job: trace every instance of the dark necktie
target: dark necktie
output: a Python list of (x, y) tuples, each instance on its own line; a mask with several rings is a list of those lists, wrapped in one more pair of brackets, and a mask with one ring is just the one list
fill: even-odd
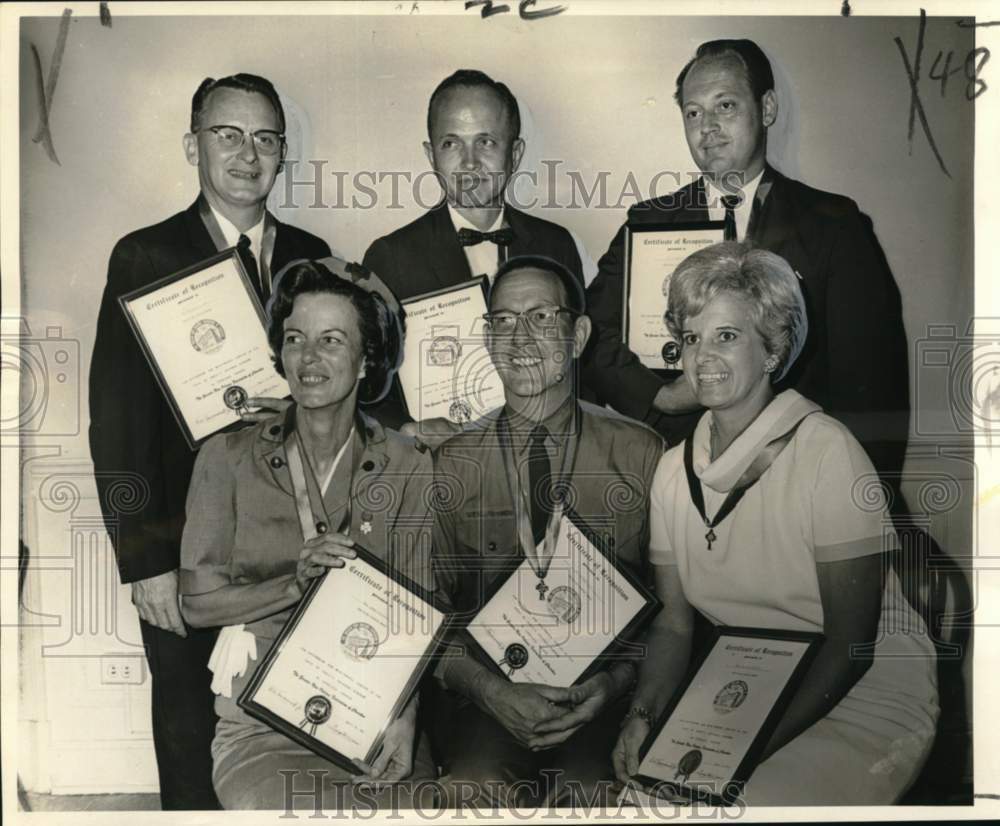
[(544, 425), (539, 425), (531, 432), (528, 465), (528, 475), (530, 494), (531, 523), (533, 538), (537, 544), (544, 538), (549, 517), (552, 511), (551, 484), (551, 470), (549, 456), (544, 443), (548, 433)]
[(257, 261), (251, 249), (251, 242), (248, 236), (241, 234), (238, 240), (237, 247), (252, 283), (256, 291), (258, 296), (262, 302), (266, 301), (267, 296), (264, 295)]
[(766, 197), (770, 184), (763, 183), (758, 189), (753, 201), (745, 236), (745, 240), (754, 241), (758, 223), (763, 206), (763, 202)]
[(485, 241), (491, 242), (499, 246), (505, 246), (510, 244), (514, 237), (513, 231), (508, 227), (503, 227), (494, 231), (486, 232), (482, 232), (471, 228), (463, 227), (458, 230), (458, 238), (459, 242), (463, 247), (476, 245)]
[(724, 227), (724, 241), (738, 241), (735, 214), (735, 208), (738, 207), (742, 200), (739, 196), (733, 195), (727, 195), (721, 199), (725, 208)]

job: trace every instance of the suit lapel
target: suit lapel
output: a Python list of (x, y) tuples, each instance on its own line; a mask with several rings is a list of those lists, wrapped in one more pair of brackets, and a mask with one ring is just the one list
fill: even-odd
[(780, 254), (797, 235), (795, 214), (787, 192), (787, 179), (771, 167), (767, 167), (759, 188), (770, 187), (765, 192), (755, 224), (752, 240), (757, 247), (769, 250)]
[(505, 219), (507, 226), (513, 231), (513, 239), (508, 252), (508, 258), (519, 255), (530, 254), (535, 248), (533, 244), (533, 236), (523, 213), (522, 213), (506, 204), (505, 211)]
[(680, 219), (686, 222), (698, 222), (710, 220), (707, 205), (707, 196), (704, 178), (700, 177), (683, 189), (678, 215)]
[(195, 252), (198, 260), (206, 259), (214, 255), (221, 250), (217, 248), (202, 219), (200, 213), (199, 201), (202, 195), (184, 212), (184, 221), (188, 238), (189, 248)]
[(293, 247), (291, 238), (286, 226), (275, 217), (275, 238), (270, 265), (273, 283), (278, 273), (289, 263), (294, 260), (303, 258), (301, 253), (297, 254)]
[(432, 210), (428, 216), (431, 226), (431, 247), (427, 253), (430, 257), (429, 264), (439, 287), (450, 287), (473, 278), (464, 250), (458, 241), (457, 233), (452, 222), (445, 202)]
[(648, 223), (687, 223), (707, 221), (709, 217), (706, 201), (704, 180), (700, 178), (665, 197), (653, 202), (654, 208), (641, 210), (634, 206), (630, 212), (630, 222), (639, 224)]

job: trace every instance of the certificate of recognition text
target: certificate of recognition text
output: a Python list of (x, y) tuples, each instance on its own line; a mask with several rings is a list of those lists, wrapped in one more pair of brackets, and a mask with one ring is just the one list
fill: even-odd
[(676, 224), (652, 227), (640, 225), (626, 229), (627, 272), (626, 305), (624, 311), (626, 343), (644, 365), (652, 369), (679, 369), (680, 346), (668, 331), (664, 321), (670, 277), (678, 265), (689, 255), (697, 250), (723, 240), (722, 222), (707, 222), (698, 224)]
[(287, 383), (274, 369), (261, 310), (235, 251), (229, 251), (187, 270), (120, 298), (120, 303), (190, 444), (195, 447), (208, 436), (240, 420), (239, 413), (224, 401), (227, 388), (242, 388), (244, 396), (286, 397), (290, 393)]
[(650, 786), (664, 781), (676, 787), (704, 791), (711, 797), (730, 798), (753, 770), (756, 759), (795, 689), (820, 635), (759, 631), (755, 637), (753, 629), (721, 629), (719, 636), (688, 684), (670, 706), (645, 745), (639, 769), (639, 777)]
[(496, 665), (514, 682), (536, 683), (557, 687), (569, 687), (599, 667), (598, 659), (659, 608), (659, 602), (641, 590), (637, 582), (609, 560), (574, 521), (566, 516), (561, 521), (555, 547), (544, 581), (544, 594), (539, 593), (537, 574), (526, 559), (508, 576), (467, 627), (467, 631)]
[(406, 313), (406, 335), (404, 360), (399, 371), (399, 378), (410, 414), (417, 422), (433, 418), (445, 418), (457, 423), (468, 422), (504, 404), (502, 384), (485, 345), (483, 315), (486, 311), (483, 279), (476, 279), (454, 287), (417, 297), (403, 302)]
[(378, 748), (387, 725), (403, 710), (432, 654), (446, 615), (360, 554), (341, 569), (331, 569), (307, 595), (258, 670), (240, 702), (243, 707), (327, 757), (349, 768), (354, 757), (370, 762)]

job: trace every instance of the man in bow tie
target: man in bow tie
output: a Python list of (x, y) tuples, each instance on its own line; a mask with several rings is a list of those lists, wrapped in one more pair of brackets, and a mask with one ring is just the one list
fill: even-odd
[(555, 224), (520, 211), (505, 203), (504, 194), (512, 175), (517, 169), (524, 151), (518, 103), (507, 86), (476, 70), (459, 70), (441, 82), (431, 95), (427, 118), (428, 139), (423, 148), (444, 192), (444, 201), (417, 219), (371, 244), (362, 263), (379, 275), (402, 300), (483, 275), (491, 278), (501, 263), (511, 257), (528, 254), (544, 255), (565, 265), (583, 283), (580, 257), (570, 232)]
[[(505, 203), (504, 192), (524, 152), (518, 103), (507, 86), (476, 70), (459, 70), (441, 82), (431, 95), (427, 118), (428, 139), (422, 146), (444, 192), (444, 200), (416, 220), (371, 243), (362, 263), (381, 277), (401, 301), (485, 275), (491, 279), (501, 263), (514, 256), (530, 254), (543, 255), (564, 264), (583, 285), (582, 265), (575, 241), (566, 229), (546, 220), (525, 213)], [(374, 413), (387, 426), (398, 427), (409, 418), (397, 393)]]
[[(776, 389), (794, 388), (847, 425), (869, 453), (877, 469), (889, 479), (898, 478), (907, 439), (909, 412), (907, 349), (899, 292), (869, 220), (849, 198), (818, 190), (785, 176), (766, 161), (767, 134), (778, 118), (779, 103), (770, 62), (758, 44), (746, 39), (704, 42), (677, 76), (675, 95), (691, 157), (701, 174), (696, 181), (668, 195), (637, 204), (629, 210), (629, 225), (697, 222), (711, 219), (725, 222), (727, 239), (748, 240), (787, 259), (800, 276), (809, 314), (809, 335), (803, 355)], [(624, 226), (599, 262), (599, 272), (586, 293), (597, 338), (582, 373), (587, 385), (620, 412), (650, 424), (674, 445), (689, 434), (698, 415), (679, 415), (698, 409), (687, 381), (676, 381), (680, 371), (648, 369), (622, 340)]]

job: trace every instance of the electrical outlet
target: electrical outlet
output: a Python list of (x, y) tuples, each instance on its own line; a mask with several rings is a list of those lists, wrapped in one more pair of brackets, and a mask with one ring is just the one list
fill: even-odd
[(145, 681), (145, 662), (142, 657), (129, 655), (107, 655), (101, 657), (101, 683), (107, 685), (121, 685), (126, 684), (139, 685)]

